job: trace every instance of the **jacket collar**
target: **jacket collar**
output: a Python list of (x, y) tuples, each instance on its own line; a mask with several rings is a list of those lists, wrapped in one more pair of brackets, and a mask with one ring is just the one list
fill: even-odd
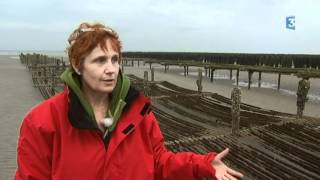
[[(76, 128), (85, 129), (99, 129), (97, 124), (95, 120), (87, 112), (84, 107), (81, 103), (78, 97), (75, 92), (71, 89), (67, 87), (68, 97), (68, 114), (69, 120), (72, 126)], [(127, 95), (125, 99), (126, 104), (123, 108), (123, 113), (125, 113), (129, 108), (134, 101), (138, 98), (140, 93), (134, 88), (130, 85)]]

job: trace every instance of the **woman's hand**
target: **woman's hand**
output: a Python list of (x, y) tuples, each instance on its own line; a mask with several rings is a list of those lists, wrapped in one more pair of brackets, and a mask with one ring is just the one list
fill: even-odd
[(235, 180), (243, 177), (243, 174), (232, 169), (227, 166), (222, 162), (222, 158), (224, 158), (229, 152), (229, 148), (226, 148), (225, 150), (216, 155), (216, 156), (212, 162), (212, 165), (216, 172), (215, 171), (215, 176), (217, 180)]

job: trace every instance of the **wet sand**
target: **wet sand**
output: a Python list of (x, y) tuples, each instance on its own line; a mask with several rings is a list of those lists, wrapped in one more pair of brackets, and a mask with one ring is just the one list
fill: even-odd
[[(265, 88), (251, 87), (250, 91), (245, 87), (241, 87), (241, 84), (246, 84), (248, 77), (247, 72), (240, 72), (240, 85), (242, 92), (242, 102), (263, 108), (287, 113), (296, 114), (296, 97), (295, 93), (299, 79), (292, 75), (281, 75), (281, 87), (279, 92), (276, 86), (272, 88)], [(171, 66), (167, 73), (164, 73), (164, 67), (156, 64), (152, 66), (155, 68), (155, 81), (168, 81), (179, 86), (194, 90), (197, 90), (196, 82), (197, 74), (197, 68), (189, 68), (189, 76), (185, 77), (183, 75), (183, 67), (177, 67)], [(223, 96), (230, 98), (232, 89), (234, 86), (234, 80), (229, 80), (229, 71), (220, 70), (215, 72), (215, 76), (220, 77), (220, 79), (214, 79), (213, 83), (211, 83), (209, 78), (205, 77), (203, 79), (203, 91), (218, 93)], [(305, 111), (305, 115), (320, 118), (320, 99), (317, 98), (320, 96), (320, 79), (310, 79), (311, 85), (310, 94), (317, 96), (306, 103)], [(124, 72), (130, 74), (134, 74), (143, 79), (143, 73), (145, 70), (149, 71), (149, 79), (151, 79), (149, 65), (143, 66), (141, 62), (139, 68), (135, 67), (125, 66)], [(269, 87), (271, 84), (276, 85), (278, 76), (277, 74), (262, 73), (262, 81)], [(252, 81), (257, 85), (258, 73), (254, 73)], [(223, 75), (225, 78), (221, 78)], [(233, 75), (235, 75), (234, 71)]]
[(36, 88), (33, 88), (33, 86), (30, 74), (26, 68), (26, 67), (22, 65), (18, 59), (13, 59), (8, 56), (0, 56), (0, 100), (0, 129), (0, 171), (1, 179), (12, 179), (15, 172), (16, 166), (16, 149), (19, 130), (20, 125), (24, 116), (31, 108), (42, 100), (42, 96)]

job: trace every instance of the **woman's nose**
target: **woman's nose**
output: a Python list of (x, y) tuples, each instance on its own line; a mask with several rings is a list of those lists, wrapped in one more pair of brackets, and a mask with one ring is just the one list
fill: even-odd
[(106, 74), (113, 73), (114, 73), (116, 69), (115, 65), (111, 62), (111, 59), (108, 59), (108, 60), (104, 67), (104, 71)]

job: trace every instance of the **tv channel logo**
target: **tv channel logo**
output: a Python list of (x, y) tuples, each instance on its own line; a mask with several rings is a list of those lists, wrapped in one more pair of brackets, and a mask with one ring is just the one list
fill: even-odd
[(295, 22), (295, 16), (287, 16), (286, 19), (286, 28), (288, 29), (295, 30), (295, 24), (296, 20)]

